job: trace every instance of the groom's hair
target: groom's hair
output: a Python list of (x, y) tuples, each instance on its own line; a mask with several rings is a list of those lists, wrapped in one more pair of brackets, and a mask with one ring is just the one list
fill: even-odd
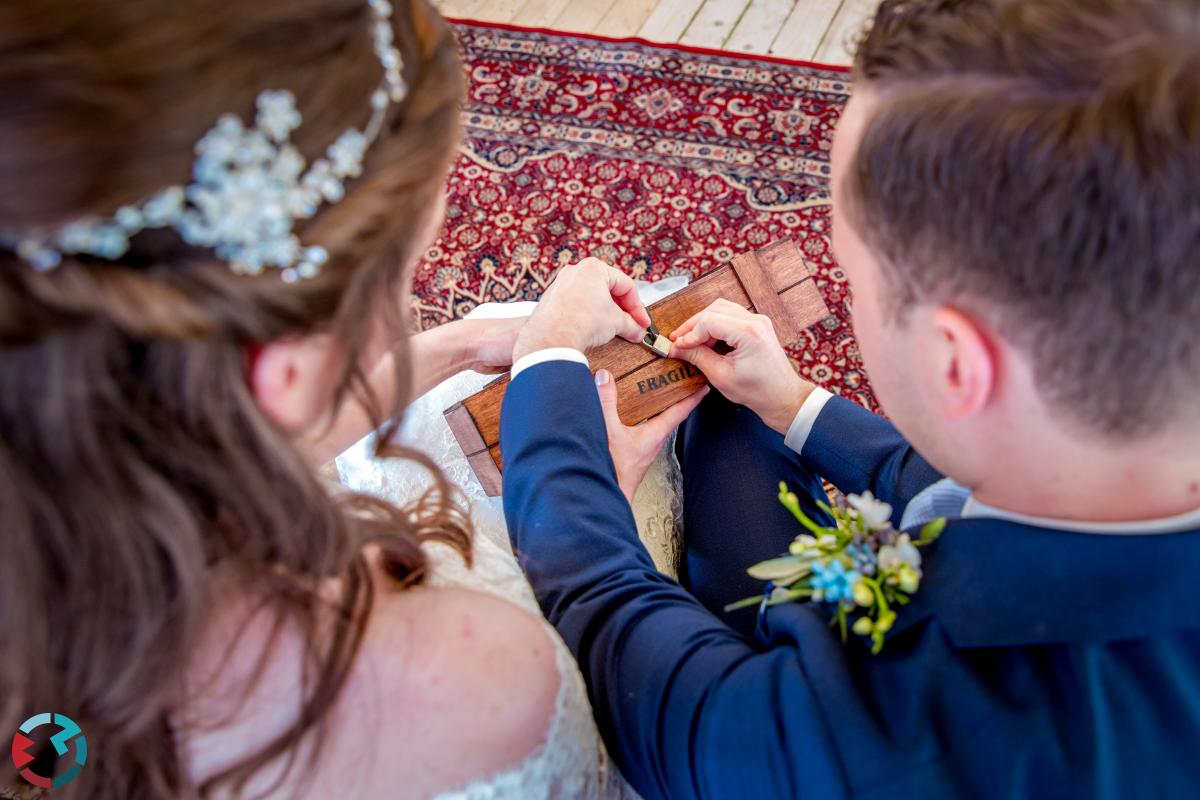
[(952, 302), (974, 311), (1031, 356), (1041, 394), (1064, 417), (1115, 440), (1154, 433), (1196, 415), (1200, 375), (1200, 0), (885, 0), (856, 52), (855, 79), (879, 98), (842, 186), (849, 215), (883, 265), (893, 319), (901, 322), (913, 301)]

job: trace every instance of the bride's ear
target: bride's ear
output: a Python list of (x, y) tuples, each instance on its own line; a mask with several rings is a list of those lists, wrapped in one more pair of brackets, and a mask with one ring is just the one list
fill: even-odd
[(306, 337), (280, 340), (256, 347), (247, 369), (250, 387), (261, 409), (283, 428), (298, 433), (309, 428), (327, 415), (329, 399), (331, 347), (330, 338), (321, 334)]

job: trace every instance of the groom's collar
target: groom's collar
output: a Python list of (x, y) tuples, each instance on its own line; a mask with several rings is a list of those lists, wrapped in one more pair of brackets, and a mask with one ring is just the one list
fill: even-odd
[(1105, 641), (1146, 637), (1186, 628), (1200, 628), (1200, 603), (1193, 602), (1200, 556), (1200, 530), (1169, 534), (1104, 535), (1056, 530), (997, 519), (970, 518), (950, 521), (938, 542), (924, 549), (922, 584), (912, 603), (900, 611), (895, 633), (933, 617), (957, 645), (964, 647), (1012, 646), (1056, 642)]

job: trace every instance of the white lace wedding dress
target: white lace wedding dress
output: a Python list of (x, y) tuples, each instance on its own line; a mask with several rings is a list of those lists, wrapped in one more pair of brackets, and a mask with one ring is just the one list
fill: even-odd
[[(429, 545), (433, 585), (461, 585), (492, 593), (541, 616), (533, 594), (511, 551), (500, 498), (487, 498), (444, 420), (442, 411), (479, 389), (495, 377), (467, 371), (439, 385), (409, 406), (399, 435), (403, 441), (424, 451), (442, 467), (451, 482), (462, 488), (470, 502), (475, 531), (473, 569), (467, 570), (458, 555), (439, 545)], [(555, 711), (543, 745), (528, 756), (518, 767), (502, 774), (482, 778), (457, 791), (439, 795), (438, 800), (574, 798), (636, 798), (609, 760), (595, 727), (583, 680), (572, 656), (554, 630), (547, 624), (547, 632), (556, 647), (560, 684)], [(661, 572), (677, 575), (681, 505), (679, 468), (673, 453), (673, 441), (668, 441), (635, 496), (634, 514), (641, 537)], [(426, 472), (413, 464), (373, 459), (373, 434), (337, 458), (339, 479), (351, 489), (375, 495), (403, 506), (427, 487)], [(480, 305), (469, 317), (518, 316), (532, 312), (533, 303)], [(655, 284), (639, 283), (639, 294), (647, 304), (683, 287), (686, 278), (672, 278)]]

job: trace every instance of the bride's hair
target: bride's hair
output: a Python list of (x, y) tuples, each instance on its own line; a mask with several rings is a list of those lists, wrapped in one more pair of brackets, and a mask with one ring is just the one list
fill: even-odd
[[(401, 587), (421, 582), (427, 564), (418, 543), (437, 538), (469, 554), (469, 522), (450, 484), (425, 456), (398, 448), (393, 452), (426, 465), (434, 486), (415, 506), (403, 510), (363, 497), (331, 493), (314, 475), (287, 434), (264, 416), (247, 384), (245, 352), (255, 344), (323, 332), (340, 344), (343, 368), (330, 392), (337, 401), (356, 396), (394, 427), (409, 393), (408, 354), (396, 309), (457, 144), (462, 75), (452, 32), (425, 0), (394, 0), (392, 22), (409, 90), (366, 155), (363, 176), (348, 183), (346, 198), (298, 227), (300, 239), (330, 252), (318, 278), (287, 284), (273, 268), (258, 276), (236, 275), (209, 250), (187, 246), (170, 230), (143, 231), (119, 261), (67, 255), (55, 270), (40, 273), (16, 255), (11, 235), (103, 216), (189, 178), (196, 142), (226, 112), (246, 119), (263, 89), (290, 89), (303, 119), (292, 140), (310, 162), (347, 129), (364, 126), (383, 71), (373, 51), (368, 0), (18, 0), (0, 5), (0, 507), (0, 730), (6, 737), (29, 714), (62, 711), (83, 727), (90, 752), (87, 765), (66, 791), (89, 797), (176, 797), (238, 787), (269, 762), (293, 755), (301, 738), (320, 731), (359, 648), (374, 596), (364, 546), (378, 548), (380, 565)], [(182, 678), (219, 600), (213, 580), (229, 574), (274, 616), (275, 629), (294, 624), (304, 633), (309, 658), (301, 713), (293, 728), (201, 786), (190, 785), (174, 725), (184, 699)], [(382, 315), (394, 329), (398, 407), (384, 410), (370, 396), (359, 360)], [(5, 757), (0, 786), (16, 780)], [(342, 589), (331, 602), (326, 588), (332, 578)]]

